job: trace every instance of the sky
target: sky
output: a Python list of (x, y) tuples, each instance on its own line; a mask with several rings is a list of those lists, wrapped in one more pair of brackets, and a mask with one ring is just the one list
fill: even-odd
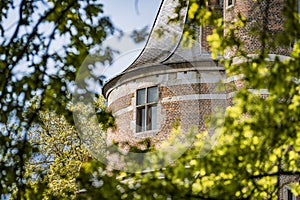
[[(102, 0), (103, 5), (104, 14), (110, 18), (115, 28), (122, 30), (124, 35), (120, 41), (119, 35), (111, 36), (101, 45), (109, 47), (120, 52), (115, 58), (112, 65), (100, 66), (97, 69), (97, 74), (106, 76), (108, 80), (120, 73), (124, 70), (135, 60), (142, 50), (145, 45), (146, 41), (136, 44), (130, 37), (133, 30), (138, 30), (148, 26), (150, 31), (155, 19), (162, 1), (163, 0)], [(18, 19), (14, 16), (18, 16), (18, 7), (15, 9), (11, 9), (8, 15), (8, 19), (4, 21), (4, 27), (10, 27), (6, 34), (7, 39), (14, 33)], [(16, 67), (14, 73), (20, 77), (30, 72), (25, 61)], [(66, 38), (57, 38), (57, 40), (49, 51), (58, 51)], [(50, 73), (56, 73), (56, 68), (49, 68), (47, 72)], [(52, 29), (46, 26), (41, 28), (46, 32)], [(43, 7), (39, 8), (38, 13), (43, 13)], [(21, 3), (17, 0), (13, 3), (17, 6)], [(3, 38), (0, 38), (0, 42), (2, 42)]]
[[(138, 28), (142, 28), (146, 25), (152, 25), (153, 22), (156, 16), (157, 12), (162, 0), (103, 0), (104, 8), (104, 14), (107, 14), (111, 18), (114, 23), (116, 27), (120, 28), (124, 31), (130, 31)], [(137, 9), (136, 6), (136, 1), (137, 3)]]
[(110, 66), (104, 66), (102, 70), (104, 75), (109, 79), (115, 76), (120, 73), (130, 65), (136, 58), (140, 53), (144, 46), (146, 41), (136, 44), (130, 39), (130, 35), (133, 30), (138, 30), (143, 28), (148, 25), (149, 31), (153, 24), (162, 0), (103, 0), (104, 8), (103, 6), (104, 14), (108, 15), (117, 29), (121, 29), (124, 33), (124, 37), (120, 40), (117, 36), (113, 36), (107, 39), (104, 45), (110, 46), (111, 48), (119, 50), (120, 54), (115, 58), (114, 63)]

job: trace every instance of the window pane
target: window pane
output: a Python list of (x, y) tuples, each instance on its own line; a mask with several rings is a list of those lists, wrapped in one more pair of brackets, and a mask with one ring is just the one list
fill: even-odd
[(293, 194), (288, 188), (287, 193), (287, 200), (293, 200)]
[(145, 131), (145, 107), (140, 107), (142, 108), (138, 108), (137, 110), (136, 123), (137, 121), (136, 126), (136, 130), (137, 132), (141, 132)]
[(142, 90), (138, 90), (137, 93), (137, 105), (140, 105), (145, 104), (145, 89), (140, 89)]
[(158, 88), (156, 87), (150, 87), (152, 88), (148, 88), (148, 92), (147, 97), (148, 98), (147, 101), (149, 103), (153, 102), (157, 102), (158, 100)]
[(157, 106), (155, 105), (153, 106), (149, 106), (147, 109), (147, 130), (153, 130), (157, 129)]

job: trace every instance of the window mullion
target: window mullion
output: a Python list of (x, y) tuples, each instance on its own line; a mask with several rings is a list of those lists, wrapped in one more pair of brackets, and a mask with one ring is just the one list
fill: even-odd
[[(139, 89), (137, 93), (137, 98), (136, 113), (140, 113), (136, 115), (137, 119), (136, 120), (137, 126), (141, 126), (135, 129), (138, 132), (153, 130), (154, 129), (152, 128), (157, 126), (152, 124), (157, 122), (156, 121), (156, 117), (153, 116), (153, 106), (157, 106), (158, 99), (157, 94), (158, 96), (157, 85), (156, 87), (151, 87), (150, 86), (151, 90), (148, 88)], [(154, 92), (153, 88), (157, 89)], [(144, 99), (140, 96), (141, 95), (143, 95)], [(157, 112), (155, 107), (155, 113)], [(155, 118), (155, 122), (153, 121)], [(155, 95), (157, 96), (152, 96)]]
[(147, 102), (148, 96), (148, 88), (146, 88), (145, 93), (145, 128), (146, 132), (148, 129), (147, 125), (148, 126), (147, 122), (149, 120), (147, 118), (148, 114), (146, 113), (148, 113), (147, 108), (148, 110), (147, 106), (148, 100)]

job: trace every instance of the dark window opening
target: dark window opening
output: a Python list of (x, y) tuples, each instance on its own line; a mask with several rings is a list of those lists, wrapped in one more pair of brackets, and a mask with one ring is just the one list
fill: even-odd
[(230, 7), (234, 5), (234, 0), (226, 0), (227, 4), (226, 3), (226, 7)]
[(287, 200), (293, 200), (293, 194), (290, 189), (287, 189)]
[(140, 132), (152, 130), (156, 130), (157, 128), (157, 112), (158, 92), (158, 88), (156, 85), (155, 87), (151, 87), (137, 90), (136, 113), (136, 132)]

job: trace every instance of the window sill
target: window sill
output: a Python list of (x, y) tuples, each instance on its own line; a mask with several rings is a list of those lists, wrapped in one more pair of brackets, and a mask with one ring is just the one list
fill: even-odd
[(148, 130), (150, 131), (146, 131), (134, 133), (134, 137), (142, 138), (146, 138), (155, 136), (157, 134), (158, 130)]
[(234, 7), (234, 5), (228, 5), (230, 6), (226, 6), (226, 10), (228, 10)]

